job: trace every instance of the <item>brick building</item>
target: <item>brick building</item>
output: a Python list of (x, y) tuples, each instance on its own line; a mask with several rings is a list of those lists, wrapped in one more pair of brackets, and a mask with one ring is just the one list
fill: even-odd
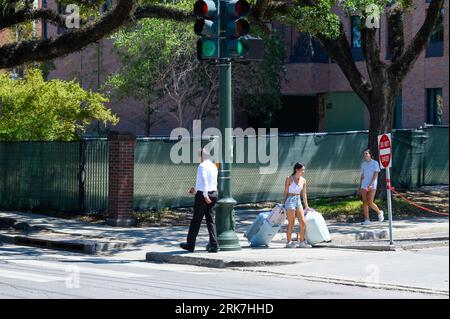
[[(299, 33), (288, 26), (279, 26), (276, 31), (283, 35), (286, 41), (287, 51), (286, 63), (287, 71), (287, 81), (283, 84), (284, 106), (283, 110), (275, 116), (276, 120), (273, 126), (283, 131), (309, 132), (359, 130), (368, 128), (368, 114), (366, 108), (352, 90), (348, 82), (337, 65), (331, 61), (320, 46), (306, 34)], [(395, 128), (414, 128), (425, 124), (449, 124), (449, 37), (448, 28), (449, 24), (448, 1), (446, 1), (442, 17), (442, 26), (436, 30), (426, 51), (420, 57), (403, 84), (402, 93), (398, 98), (395, 116)], [(84, 88), (98, 89), (105, 82), (106, 78), (118, 69), (118, 61), (114, 55), (112, 42), (106, 38), (81, 51), (53, 61), (55, 69), (50, 72), (49, 79), (57, 78), (67, 80), (77, 79)], [(131, 97), (124, 101), (111, 100), (109, 106), (121, 119), (119, 125), (115, 129), (133, 132), (138, 135), (143, 135), (145, 131), (145, 112), (143, 106)], [(429, 0), (414, 0), (415, 8), (404, 16), (406, 44), (411, 39), (423, 23)], [(345, 28), (351, 44), (354, 57), (360, 69), (366, 74), (358, 28), (359, 18), (355, 16), (344, 19)], [(160, 116), (165, 119), (151, 129), (151, 134), (168, 134), (177, 124), (163, 112)], [(65, 31), (44, 21), (36, 24), (36, 33), (44, 37), (49, 37)], [(385, 18), (382, 18), (379, 34), (380, 47), (385, 57), (389, 61), (389, 51), (387, 47), (387, 30)], [(59, 10), (63, 10), (56, 0), (36, 0), (36, 4)], [(236, 126), (246, 126), (247, 118), (236, 115)], [(107, 0), (101, 10), (107, 10), (112, 0)], [(99, 126), (92, 128), (93, 133), (105, 129)], [(7, 36), (0, 33), (0, 42)], [(217, 119), (211, 119), (210, 123), (217, 123)]]
[[(337, 65), (330, 60), (319, 44), (304, 34), (300, 34), (291, 28), (282, 26), (278, 31), (283, 34), (286, 40), (288, 52), (287, 63), (287, 81), (283, 87), (286, 115), (281, 117), (279, 127), (285, 130), (294, 130), (295, 123), (292, 119), (292, 113), (297, 113), (299, 119), (303, 117), (304, 126), (306, 131), (335, 131), (368, 129), (368, 113), (362, 102), (352, 90), (348, 82)], [(427, 49), (420, 57), (403, 83), (402, 92), (397, 101), (394, 128), (414, 128), (425, 124), (448, 124), (449, 120), (449, 10), (449, 4), (447, 0), (442, 15), (442, 25), (435, 32)], [(363, 74), (367, 76), (361, 45), (360, 33), (357, 29), (360, 22), (358, 16), (344, 18), (344, 27), (351, 44), (354, 60), (359, 61), (357, 65)], [(405, 34), (405, 43), (408, 43), (417, 32), (424, 21), (429, 0), (415, 0), (413, 10), (404, 16)], [(387, 46), (388, 39), (386, 20), (384, 16), (380, 22), (379, 41), (382, 53), (388, 63), (390, 53)], [(437, 105), (439, 100), (443, 100), (442, 111), (441, 115)]]

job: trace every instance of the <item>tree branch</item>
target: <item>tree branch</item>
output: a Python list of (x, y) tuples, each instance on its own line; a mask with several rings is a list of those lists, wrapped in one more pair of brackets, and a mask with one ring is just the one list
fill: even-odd
[(260, 0), (256, 0), (255, 4), (252, 9), (251, 15), (254, 20), (258, 20), (265, 21), (272, 20), (273, 17), (278, 14), (283, 14), (287, 13), (289, 8), (294, 4), (294, 1), (289, 0), (283, 1)]
[[(372, 88), (370, 84), (361, 73), (358, 69), (353, 59), (351, 49), (344, 30), (342, 22), (340, 25), (340, 36), (336, 39), (331, 39), (324, 35), (320, 34), (316, 35), (316, 37), (320, 42), (329, 56), (338, 64), (354, 90), (367, 106), (369, 103), (369, 99)], [(275, 1), (257, 0), (252, 15), (254, 20), (263, 20), (269, 18), (271, 18), (277, 14), (287, 13), (289, 9), (294, 3), (294, 1)], [(315, 0), (302, 0), (297, 2), (304, 6), (316, 6), (317, 4)]]
[(133, 10), (133, 1), (125, 0), (119, 0), (111, 11), (106, 14), (98, 21), (94, 23), (90, 23), (76, 30), (61, 35), (55, 39), (29, 40), (5, 45), (0, 48), (0, 69), (12, 67), (28, 62), (35, 61), (43, 61), (48, 60), (78, 51), (93, 42), (97, 41), (110, 34), (129, 20)]
[(316, 36), (321, 43), (327, 53), (340, 67), (350, 84), (352, 88), (367, 106), (369, 106), (369, 99), (372, 89), (371, 85), (360, 72), (355, 63), (352, 54), (349, 42), (348, 41), (342, 23), (341, 24), (340, 36), (336, 39), (331, 39), (323, 35), (318, 35)]
[(256, 0), (255, 4), (253, 6), (249, 16), (253, 23), (259, 27), (265, 34), (270, 34), (270, 31), (266, 24), (267, 21), (272, 21), (275, 15), (283, 14), (288, 12), (289, 7), (293, 5), (293, 1), (288, 0), (286, 1), (257, 0)]
[(50, 9), (40, 9), (36, 10), (21, 10), (15, 13), (0, 17), (0, 30), (11, 27), (17, 24), (26, 22), (38, 19), (46, 19), (58, 25), (64, 25), (66, 17), (57, 13)]
[(392, 63), (396, 63), (400, 57), (403, 53), (404, 49), (404, 32), (403, 13), (402, 6), (398, 3), (394, 3), (391, 7), (387, 12), (388, 39), (389, 48), (392, 54), (391, 59)]
[(134, 19), (153, 18), (157, 18), (168, 19), (178, 21), (184, 21), (195, 20), (195, 16), (194, 16), (193, 12), (187, 12), (183, 10), (177, 9), (175, 8), (165, 7), (161, 5), (147, 5), (138, 7), (133, 15)]
[(381, 61), (380, 56), (380, 48), (377, 39), (377, 28), (369, 28), (363, 27), (361, 31), (362, 43), (363, 52), (366, 60), (366, 66), (370, 80), (371, 80), (372, 87), (380, 87), (384, 84), (379, 82), (385, 82), (385, 72), (387, 65)]
[(445, 0), (433, 0), (429, 7), (424, 23), (408, 47), (398, 60), (390, 66), (389, 71), (392, 79), (393, 77), (396, 81), (403, 80), (411, 69), (415, 62), (426, 47), (433, 32), (438, 24), (443, 6)]

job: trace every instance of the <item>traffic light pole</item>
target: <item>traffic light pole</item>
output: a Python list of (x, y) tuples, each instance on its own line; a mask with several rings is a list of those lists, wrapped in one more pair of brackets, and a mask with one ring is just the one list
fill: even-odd
[(220, 251), (231, 251), (240, 250), (239, 240), (235, 232), (234, 208), (237, 202), (232, 197), (232, 189), (231, 178), (233, 157), (232, 112), (232, 66), (231, 59), (236, 58), (243, 58), (246, 52), (246, 43), (241, 38), (249, 32), (250, 27), (247, 20), (243, 19), (250, 11), (250, 4), (245, 0), (197, 0), (194, 6), (194, 14), (199, 18), (195, 24), (194, 29), (195, 33), (202, 37), (197, 44), (197, 55), (199, 60), (215, 60), (219, 66), (219, 91), (220, 125), (222, 138), (221, 145), (221, 154), (218, 185), (219, 191), (219, 199), (216, 205), (216, 226)]
[(219, 246), (221, 251), (232, 251), (241, 250), (238, 237), (235, 232), (235, 225), (234, 208), (237, 202), (232, 197), (232, 188), (231, 179), (233, 151), (232, 120), (232, 75), (231, 70), (232, 66), (230, 61), (222, 60), (219, 64), (219, 76), (220, 80), (219, 87), (220, 126), (222, 137), (222, 157), (219, 172), (219, 199), (216, 208), (216, 225), (218, 236)]

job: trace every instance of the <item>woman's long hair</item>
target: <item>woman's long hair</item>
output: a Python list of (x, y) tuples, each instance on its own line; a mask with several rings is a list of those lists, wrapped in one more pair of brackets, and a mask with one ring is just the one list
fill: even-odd
[(291, 176), (295, 175), (296, 171), (300, 169), (304, 168), (304, 164), (299, 162), (297, 162), (294, 166), (292, 175)]

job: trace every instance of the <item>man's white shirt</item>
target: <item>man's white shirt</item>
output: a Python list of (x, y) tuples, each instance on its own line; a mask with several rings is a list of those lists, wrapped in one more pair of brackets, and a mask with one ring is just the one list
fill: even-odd
[(207, 159), (201, 163), (198, 167), (197, 171), (196, 184), (196, 188), (195, 186), (196, 191), (202, 191), (204, 197), (208, 197), (208, 192), (217, 191), (217, 186), (218, 170), (215, 164), (211, 160)]

